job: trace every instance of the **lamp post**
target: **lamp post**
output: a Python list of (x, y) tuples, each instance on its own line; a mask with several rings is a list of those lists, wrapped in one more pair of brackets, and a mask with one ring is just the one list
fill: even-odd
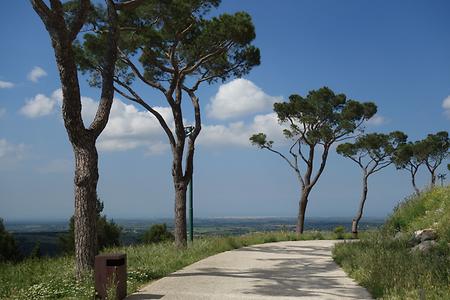
[[(189, 239), (192, 244), (193, 240), (193, 175), (192, 173), (191, 178), (189, 184)], [(184, 127), (185, 131), (185, 136), (188, 137), (191, 135), (195, 128), (194, 126), (186, 126)]]

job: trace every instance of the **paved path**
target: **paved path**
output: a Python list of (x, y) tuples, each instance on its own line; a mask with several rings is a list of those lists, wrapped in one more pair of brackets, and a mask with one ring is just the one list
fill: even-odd
[(345, 274), (343, 270), (334, 263), (331, 257), (331, 249), (335, 241), (292, 241), (288, 242), (271, 243), (252, 246), (222, 253), (206, 258), (166, 277), (152, 283), (142, 289), (139, 293), (130, 296), (126, 299), (203, 300), (209, 299), (213, 300), (250, 299), (254, 300), (299, 299), (372, 299), (367, 291), (358, 285)]

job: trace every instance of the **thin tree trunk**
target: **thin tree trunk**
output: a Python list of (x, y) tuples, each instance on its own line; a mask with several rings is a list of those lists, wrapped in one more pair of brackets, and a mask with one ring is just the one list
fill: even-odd
[(174, 231), (175, 239), (175, 244), (177, 248), (182, 248), (186, 247), (187, 243), (186, 210), (186, 192), (187, 186), (184, 181), (174, 177), (175, 195), (175, 233)]
[(417, 186), (416, 184), (415, 175), (416, 177), (416, 172), (411, 172), (411, 175), (412, 185), (417, 195), (420, 195), (420, 191)]
[(92, 139), (83, 143), (81, 147), (74, 146), (75, 164), (74, 191), (75, 189), (75, 216), (74, 220), (75, 230), (75, 246), (76, 274), (78, 278), (81, 278), (82, 274), (92, 268), (94, 264), (95, 256), (98, 250), (97, 245), (96, 214), (96, 208), (97, 194), (96, 190), (99, 176), (98, 171), (98, 156), (95, 144), (95, 140)]
[(363, 214), (364, 205), (367, 198), (368, 188), (368, 175), (364, 173), (363, 180), (363, 186), (361, 198), (359, 208), (357, 213), (355, 217), (352, 221), (352, 234), (353, 238), (357, 238), (358, 236), (358, 226)]
[(304, 226), (306, 210), (308, 201), (308, 197), (310, 192), (310, 188), (303, 188), (302, 190), (300, 199), (299, 204), (299, 209), (297, 222), (296, 231), (297, 235), (303, 234), (304, 230)]
[(436, 182), (436, 177), (435, 170), (432, 170), (431, 173), (431, 187), (434, 187)]

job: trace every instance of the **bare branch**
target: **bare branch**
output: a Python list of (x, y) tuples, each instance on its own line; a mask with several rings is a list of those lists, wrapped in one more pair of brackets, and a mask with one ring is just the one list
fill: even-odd
[(121, 60), (130, 67), (134, 74), (143, 82), (150, 86), (159, 90), (163, 93), (165, 94), (166, 90), (160, 83), (156, 82), (146, 79), (133, 62), (119, 49), (120, 57)]
[(374, 168), (370, 173), (371, 174), (379, 171), (387, 167), (392, 164), (392, 161), (387, 162), (382, 164), (379, 164), (378, 168)]
[(301, 142), (299, 138), (298, 143), (298, 152), (302, 159), (306, 164), (308, 164), (308, 160), (306, 158), (303, 154), (301, 148)]
[(40, 17), (44, 22), (47, 25), (48, 20), (52, 20), (51, 19), (53, 15), (52, 11), (49, 8), (42, 0), (30, 0), (31, 3), (34, 10), (38, 13)]
[(324, 148), (321, 159), (321, 163), (318, 171), (314, 177), (311, 183), (310, 184), (311, 187), (315, 185), (318, 179), (322, 173), (325, 167), (328, 155), (329, 150), (329, 146)]
[(191, 73), (198, 69), (201, 65), (213, 57), (220, 54), (224, 52), (228, 49), (228, 47), (232, 45), (232, 43), (227, 43), (223, 45), (223, 46), (216, 50), (207, 54), (202, 57), (195, 63), (193, 65), (184, 67), (181, 71), (181, 73), (183, 76)]
[(115, 8), (118, 10), (130, 10), (134, 9), (140, 5), (141, 4), (145, 2), (145, 0), (131, 0), (122, 2), (118, 3), (115, 3)]
[(294, 165), (288, 158), (278, 151), (266, 146), (262, 146), (261, 148), (265, 149), (278, 155), (285, 160), (288, 164), (294, 171), (296, 173), (299, 180), (303, 187), (305, 184), (304, 180), (302, 177), (300, 171), (297, 166)]
[[(176, 148), (176, 142), (173, 134), (166, 122), (160, 113), (154, 109), (149, 105), (130, 87), (116, 78), (115, 77), (114, 82), (115, 82), (127, 90), (133, 97), (125, 96), (128, 100), (138, 103), (155, 116), (159, 122), (169, 139), (172, 148)], [(127, 95), (122, 92), (118, 92), (122, 95)], [(116, 88), (115, 89), (116, 91), (120, 91)]]

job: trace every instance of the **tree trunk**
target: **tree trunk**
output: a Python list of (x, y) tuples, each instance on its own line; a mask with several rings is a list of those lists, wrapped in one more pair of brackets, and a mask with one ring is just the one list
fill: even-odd
[(352, 221), (352, 237), (357, 239), (358, 235), (358, 226), (363, 214), (364, 205), (367, 197), (368, 189), (368, 175), (364, 173), (363, 180), (363, 187), (359, 208), (357, 214), (353, 220)]
[(416, 173), (412, 173), (411, 175), (412, 175), (411, 177), (412, 181), (412, 185), (417, 195), (420, 195), (420, 191), (416, 185), (415, 177)]
[(175, 233), (174, 231), (175, 239), (175, 244), (177, 248), (182, 248), (186, 247), (187, 243), (186, 210), (186, 192), (187, 186), (184, 181), (174, 177), (175, 195)]
[(431, 173), (431, 187), (434, 187), (436, 182), (436, 176), (435, 171), (434, 169)]
[(74, 146), (75, 164), (74, 191), (75, 193), (75, 216), (74, 220), (75, 230), (75, 247), (76, 269), (77, 278), (81, 278), (82, 274), (87, 271), (93, 269), (95, 257), (98, 251), (97, 246), (96, 213), (97, 211), (96, 205), (97, 195), (96, 189), (99, 176), (98, 171), (98, 156), (95, 144), (95, 139), (88, 139), (79, 146)]
[(299, 209), (297, 222), (296, 231), (297, 235), (303, 234), (304, 230), (304, 225), (306, 210), (308, 201), (308, 197), (310, 192), (310, 188), (303, 188), (302, 190), (300, 199), (299, 204)]

